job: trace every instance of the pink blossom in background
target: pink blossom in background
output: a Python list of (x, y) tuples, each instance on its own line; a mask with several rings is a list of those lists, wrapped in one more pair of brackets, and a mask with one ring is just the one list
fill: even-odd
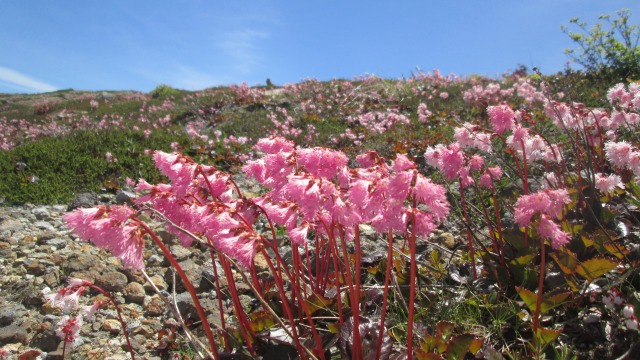
[(448, 99), (449, 95), (447, 92), (441, 92), (439, 96), (440, 96), (441, 99)]
[(632, 152), (634, 152), (634, 148), (628, 142), (624, 141), (618, 142), (609, 141), (605, 143), (605, 152), (607, 159), (613, 163), (616, 167), (621, 168), (625, 168), (629, 162), (631, 157)]
[(509, 106), (505, 105), (501, 105), (497, 106), (490, 106), (487, 108), (487, 112), (490, 118), (494, 129), (496, 133), (501, 134), (506, 131), (511, 130), (515, 125), (515, 113)]
[(601, 173), (597, 173), (595, 176), (595, 187), (600, 191), (605, 194), (609, 194), (614, 192), (617, 188), (624, 189), (625, 186), (621, 179), (620, 175), (612, 174), (607, 176)]

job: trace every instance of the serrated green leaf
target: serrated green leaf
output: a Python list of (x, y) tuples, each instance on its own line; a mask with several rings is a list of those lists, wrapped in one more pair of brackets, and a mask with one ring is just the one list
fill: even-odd
[(594, 258), (581, 263), (579, 267), (576, 270), (577, 273), (589, 281), (592, 281), (608, 272), (617, 267), (619, 263), (613, 260), (606, 258)]
[(474, 339), (474, 336), (470, 334), (461, 334), (452, 337), (449, 342), (446, 351), (447, 359), (463, 359), (467, 353)]

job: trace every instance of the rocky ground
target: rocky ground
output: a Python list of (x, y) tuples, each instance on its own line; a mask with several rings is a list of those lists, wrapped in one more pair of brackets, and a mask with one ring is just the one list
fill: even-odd
[[(171, 353), (192, 354), (185, 338), (179, 335), (170, 341), (177, 324), (165, 300), (175, 298), (175, 304), (185, 320), (196, 324), (199, 320), (189, 294), (172, 270), (168, 262), (155, 247), (148, 243), (144, 254), (147, 274), (161, 293), (156, 292), (140, 271), (124, 270), (119, 261), (107, 252), (81, 240), (66, 228), (61, 216), (75, 207), (117, 203), (128, 198), (123, 192), (117, 196), (109, 195), (81, 194), (71, 204), (47, 206), (27, 204), (22, 206), (0, 207), (0, 348), (9, 352), (9, 359), (62, 359), (63, 343), (55, 333), (56, 326), (63, 315), (61, 310), (48, 303), (44, 294), (61, 289), (69, 278), (82, 278), (92, 282), (114, 295), (121, 307), (137, 359), (167, 359)], [(80, 332), (80, 344), (72, 350), (67, 349), (66, 359), (129, 359), (130, 355), (114, 307), (110, 305), (101, 309), (90, 319), (85, 321)], [(207, 249), (185, 248), (158, 223), (153, 226), (192, 281), (211, 324), (219, 325), (219, 310), (213, 269)], [(259, 307), (259, 302), (251, 296), (251, 289), (242, 282), (241, 274), (233, 274), (243, 307), (249, 311)], [(385, 257), (385, 241), (372, 241), (375, 234), (371, 229), (362, 228), (363, 235), (372, 239), (362, 243), (369, 257)], [(232, 303), (224, 291), (227, 282), (218, 264), (218, 274), (222, 289), (223, 311), (232, 314)], [(89, 305), (105, 297), (95, 291), (88, 291), (80, 300), (81, 305)], [(243, 179), (235, 179), (247, 194), (259, 191), (255, 184)], [(453, 247), (453, 236), (446, 233), (441, 238), (443, 246)], [(256, 268), (259, 274), (268, 269), (267, 264), (256, 257)], [(282, 246), (283, 257), (290, 251), (290, 247)]]

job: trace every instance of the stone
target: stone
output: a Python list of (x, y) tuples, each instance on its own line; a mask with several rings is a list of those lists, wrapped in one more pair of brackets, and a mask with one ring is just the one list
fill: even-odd
[(99, 203), (97, 195), (90, 193), (80, 193), (71, 201), (67, 208), (67, 211), (71, 211), (77, 208), (81, 208), (92, 207)]
[(23, 328), (14, 324), (3, 327), (0, 328), (0, 346), (11, 343), (20, 343), (27, 344), (27, 331)]
[(12, 324), (17, 318), (22, 317), (26, 312), (26, 308), (21, 304), (4, 304), (0, 309), (0, 326), (6, 326)]
[(163, 314), (165, 310), (166, 306), (165, 302), (157, 294), (152, 297), (148, 298), (149, 300), (144, 302), (143, 307), (146, 312), (147, 316), (159, 316)]
[(115, 200), (118, 205), (121, 205), (126, 204), (132, 206), (133, 204), (133, 199), (136, 197), (134, 193), (128, 191), (122, 190), (116, 195)]
[(29, 344), (29, 346), (41, 349), (42, 351), (49, 352), (55, 351), (58, 347), (61, 342), (61, 340), (55, 333), (51, 323), (45, 322), (43, 328), (38, 330), (34, 336)]
[(447, 232), (444, 232), (438, 235), (437, 235), (433, 238), (434, 242), (435, 242), (442, 245), (451, 250), (451, 249), (455, 248), (456, 244), (455, 238), (451, 233)]
[(178, 262), (182, 261), (188, 258), (192, 255), (192, 251), (180, 245), (175, 245), (171, 246), (170, 250), (174, 257)]
[(127, 300), (132, 302), (139, 303), (143, 302), (146, 294), (144, 287), (140, 284), (136, 282), (132, 282), (127, 284), (124, 290), (124, 295)]
[(21, 221), (13, 219), (9, 219), (0, 223), (0, 233), (5, 232), (16, 232), (24, 230), (25, 226)]
[(103, 274), (96, 278), (96, 285), (109, 292), (123, 292), (127, 284), (128, 280), (125, 274), (117, 271), (114, 271)]
[(38, 221), (34, 223), (34, 226), (39, 229), (44, 230), (51, 231), (55, 231), (55, 227), (50, 223), (46, 221)]
[(27, 266), (27, 273), (37, 276), (40, 276), (44, 274), (46, 269), (44, 264), (41, 263), (37, 260), (35, 260), (30, 262)]
[(48, 210), (45, 206), (40, 206), (33, 208), (30, 212), (35, 215), (36, 219), (41, 220), (45, 220), (50, 218), (50, 214)]
[[(166, 282), (162, 276), (158, 275), (149, 276), (151, 281), (160, 291), (167, 290), (168, 286)], [(143, 285), (145, 291), (152, 292), (153, 290), (152, 286), (148, 282)]]
[(112, 334), (118, 334), (121, 330), (122, 329), (119, 320), (113, 319), (108, 319), (103, 322), (101, 329), (107, 331)]

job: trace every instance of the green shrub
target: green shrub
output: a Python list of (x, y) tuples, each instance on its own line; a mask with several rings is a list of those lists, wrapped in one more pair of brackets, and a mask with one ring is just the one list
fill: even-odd
[(165, 84), (160, 84), (162, 85), (158, 85), (155, 89), (150, 92), (151, 97), (155, 99), (162, 99), (172, 97), (177, 97), (187, 92), (184, 92), (186, 91), (176, 89), (170, 86)]
[(583, 32), (571, 32), (565, 25), (560, 28), (578, 45), (578, 49), (565, 49), (566, 54), (574, 61), (584, 67), (586, 71), (592, 74), (596, 74), (601, 78), (613, 83), (624, 81), (630, 79), (636, 80), (640, 79), (640, 46), (638, 46), (640, 37), (640, 25), (629, 25), (631, 13), (627, 8), (617, 11), (618, 18), (611, 20), (611, 15), (600, 15), (599, 20), (605, 20), (609, 27), (607, 31), (600, 22), (589, 29), (587, 23), (581, 21), (577, 18), (570, 19), (570, 23), (575, 25)]

